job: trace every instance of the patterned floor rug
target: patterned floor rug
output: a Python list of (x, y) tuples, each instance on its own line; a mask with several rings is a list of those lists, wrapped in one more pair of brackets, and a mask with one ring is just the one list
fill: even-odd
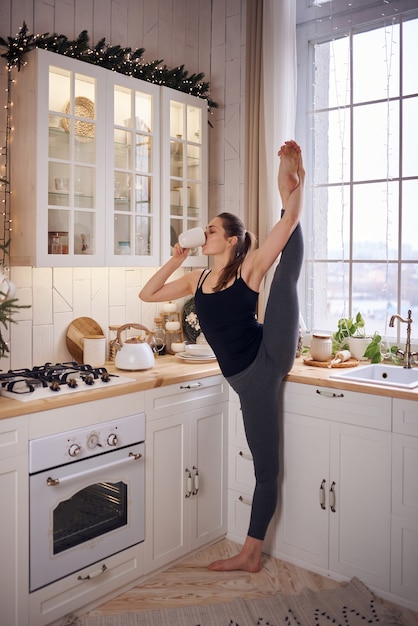
[(398, 626), (402, 624), (395, 612), (388, 610), (360, 580), (353, 578), (350, 582), (334, 589), (315, 592), (305, 588), (299, 595), (288, 595), (278, 594), (264, 598), (247, 600), (239, 599), (229, 603), (202, 605), (179, 608), (130, 612), (118, 615), (82, 617), (76, 622), (77, 626), (332, 626), (363, 626), (367, 624), (375, 624), (381, 626)]

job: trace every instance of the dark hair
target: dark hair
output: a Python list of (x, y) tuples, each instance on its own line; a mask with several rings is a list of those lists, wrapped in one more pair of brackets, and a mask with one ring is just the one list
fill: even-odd
[(233, 249), (230, 262), (225, 266), (215, 287), (214, 291), (219, 291), (226, 287), (232, 278), (236, 276), (239, 268), (242, 264), (247, 253), (254, 247), (256, 240), (255, 236), (246, 229), (241, 219), (237, 216), (228, 212), (224, 212), (217, 215), (222, 221), (222, 225), (225, 232), (225, 238), (237, 236), (237, 242)]

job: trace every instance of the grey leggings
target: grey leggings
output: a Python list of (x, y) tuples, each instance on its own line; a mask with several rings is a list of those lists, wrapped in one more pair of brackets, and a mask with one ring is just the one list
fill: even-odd
[(283, 378), (291, 369), (295, 358), (299, 327), (299, 312), (297, 290), (297, 284), (303, 260), (303, 239), (300, 225), (298, 225), (284, 249), (273, 278), (266, 308), (263, 330), (263, 338), (257, 355), (253, 363), (243, 371), (226, 379), (239, 396), (247, 440), (253, 457), (256, 481), (248, 535), (257, 539), (264, 540), (268, 525), (275, 511), (277, 500), (277, 487), (279, 468), (279, 391)]

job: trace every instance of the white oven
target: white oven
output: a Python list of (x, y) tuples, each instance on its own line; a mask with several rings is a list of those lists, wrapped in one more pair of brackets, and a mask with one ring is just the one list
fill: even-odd
[[(145, 524), (144, 511), (144, 465), (145, 415), (141, 413), (71, 431), (31, 440), (29, 446), (30, 526), (30, 592), (34, 591), (79, 570), (143, 541)], [(105, 565), (101, 565), (99, 572), (105, 570)]]

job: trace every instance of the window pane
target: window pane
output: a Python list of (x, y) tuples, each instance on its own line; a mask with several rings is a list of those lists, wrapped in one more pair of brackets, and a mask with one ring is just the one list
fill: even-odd
[(398, 23), (374, 30), (354, 35), (353, 40), (353, 102), (356, 103), (371, 100), (380, 100), (389, 97), (399, 96), (399, 46), (400, 36)]
[(350, 41), (348, 36), (343, 38), (315, 45), (314, 91), (314, 106), (315, 110), (327, 108), (342, 107), (348, 105), (350, 101), (350, 51), (349, 49)]
[(320, 187), (315, 189), (314, 202), (314, 212), (315, 218), (313, 223), (314, 255), (314, 259), (346, 259), (349, 252), (349, 189), (342, 186), (335, 187)]
[(403, 78), (403, 94), (406, 95), (416, 93), (418, 92), (417, 52), (418, 30), (418, 20), (411, 20), (404, 23), (403, 28), (403, 70), (402, 74)]
[[(403, 142), (402, 173), (404, 177), (411, 176), (418, 176), (418, 97), (405, 99), (403, 105), (403, 127), (404, 125)], [(418, 70), (416, 72), (418, 76)]]
[(353, 180), (369, 180), (393, 178), (398, 177), (399, 173), (399, 107), (398, 102), (389, 102), (357, 107), (353, 110), (353, 142), (354, 146), (353, 163), (354, 170), (353, 175)]
[[(313, 319), (311, 325), (316, 331), (336, 329), (338, 320), (342, 315), (349, 303), (344, 299), (348, 291), (348, 263), (317, 263), (310, 267), (311, 279), (314, 289), (310, 290), (311, 300), (309, 304), (312, 311), (312, 315)], [(308, 324), (312, 320), (307, 320)]]
[(350, 115), (349, 110), (342, 109), (337, 111), (328, 111), (315, 114), (315, 182), (318, 184), (339, 182), (343, 180), (347, 182), (350, 178), (350, 170), (349, 166), (350, 158)]
[(366, 323), (366, 330), (368, 329), (372, 332), (376, 331), (385, 336), (388, 322), (387, 317), (387, 310), (389, 310), (389, 314), (395, 313), (397, 298), (397, 264), (375, 263), (361, 263), (353, 265), (353, 281), (352, 310), (355, 314), (359, 310), (362, 314)]
[(417, 208), (418, 190), (418, 180), (411, 180), (403, 182), (402, 213), (402, 258), (405, 260), (418, 260), (418, 212)]
[(398, 183), (383, 183), (355, 185), (353, 192), (353, 259), (384, 260), (388, 258), (396, 260), (398, 253)]
[[(406, 316), (408, 309), (411, 309), (413, 313), (416, 312), (416, 307), (418, 307), (418, 264), (412, 263), (414, 264), (406, 264), (402, 266), (401, 281), (401, 293), (402, 303), (401, 312), (403, 317)], [(405, 324), (402, 324), (401, 335), (406, 335), (406, 331)], [(414, 336), (417, 337), (417, 331), (415, 331)], [(414, 331), (414, 325), (412, 325), (412, 331)]]

